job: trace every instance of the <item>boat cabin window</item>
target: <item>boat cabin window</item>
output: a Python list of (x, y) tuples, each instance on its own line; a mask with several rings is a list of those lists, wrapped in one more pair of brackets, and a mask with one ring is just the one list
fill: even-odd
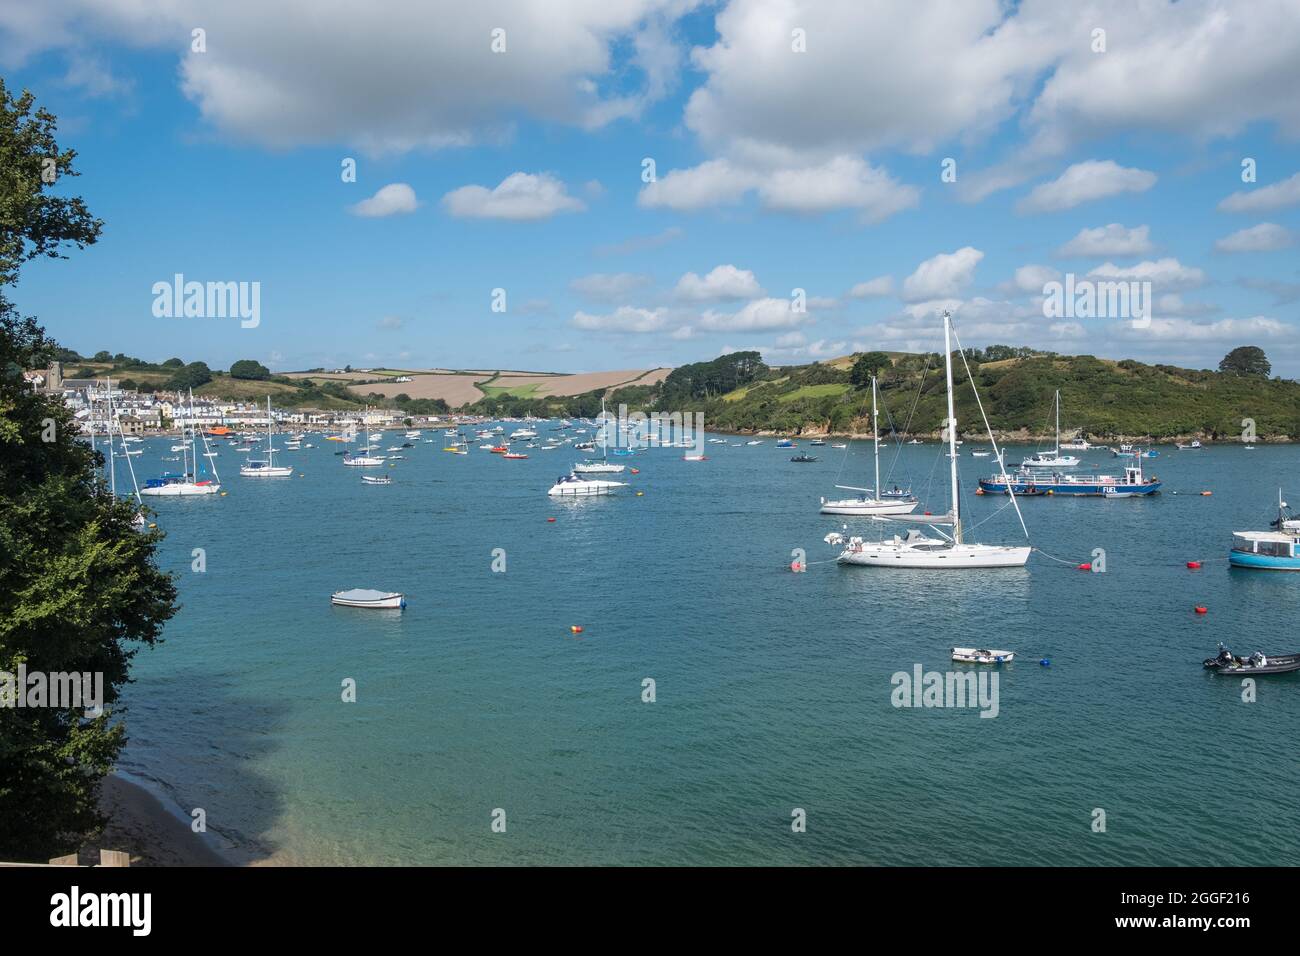
[(1270, 556), (1279, 557), (1292, 557), (1292, 546), (1291, 542), (1272, 541), (1259, 541), (1257, 544), (1257, 553)]

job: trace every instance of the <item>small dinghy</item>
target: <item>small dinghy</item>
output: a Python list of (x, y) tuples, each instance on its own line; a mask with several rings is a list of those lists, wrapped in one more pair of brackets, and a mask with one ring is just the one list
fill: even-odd
[(387, 485), (392, 483), (392, 479), (387, 476), (362, 476), (362, 482), (367, 484), (376, 485)]
[(403, 609), (406, 605), (403, 593), (386, 592), (370, 589), (352, 589), (334, 593), (331, 597), (331, 603), (338, 606), (373, 609)]
[(1300, 670), (1300, 654), (1280, 655), (1266, 655), (1258, 651), (1247, 658), (1236, 657), (1220, 643), (1218, 656), (1203, 661), (1204, 668), (1228, 675), (1241, 675), (1283, 673)]
[(802, 463), (810, 463), (818, 461), (818, 457), (804, 454), (798, 454), (800, 455), (793, 456), (789, 459), (791, 462)]
[(952, 660), (959, 662), (981, 664), (999, 664), (1012, 661), (1014, 657), (1014, 652), (1003, 650), (953, 647), (952, 652)]

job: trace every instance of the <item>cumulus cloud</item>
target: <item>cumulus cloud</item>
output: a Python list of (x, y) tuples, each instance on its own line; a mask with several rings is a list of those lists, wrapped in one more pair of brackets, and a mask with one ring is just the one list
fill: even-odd
[(1278, 183), (1234, 193), (1222, 200), (1218, 205), (1219, 211), (1239, 213), (1254, 213), (1269, 212), (1300, 203), (1300, 172)]
[(1085, 202), (1094, 201), (1127, 192), (1142, 192), (1152, 187), (1158, 178), (1155, 173), (1135, 168), (1120, 166), (1112, 160), (1090, 160), (1071, 165), (1056, 179), (1037, 186), (1016, 205), (1019, 211), (1027, 213), (1054, 212), (1072, 208)]
[(1228, 318), (1210, 322), (1196, 322), (1185, 319), (1153, 317), (1148, 327), (1134, 328), (1128, 323), (1120, 323), (1114, 329), (1132, 339), (1144, 339), (1184, 341), (1235, 341), (1245, 339), (1259, 339), (1288, 338), (1294, 336), (1296, 330), (1291, 326), (1268, 317), (1257, 316), (1243, 319)]
[(674, 293), (677, 298), (687, 301), (707, 301), (754, 298), (763, 295), (763, 290), (758, 283), (752, 271), (739, 269), (732, 264), (718, 265), (702, 278), (694, 272), (687, 272), (678, 282)]
[(921, 263), (913, 273), (903, 281), (902, 296), (906, 301), (915, 302), (954, 296), (973, 279), (975, 268), (985, 255), (979, 250), (968, 246), (951, 253), (941, 253)]
[(350, 210), (354, 215), (370, 218), (377, 218), (412, 213), (420, 206), (414, 189), (406, 183), (393, 183), (380, 188), (374, 195), (351, 206)]
[(893, 276), (885, 275), (867, 281), (855, 284), (849, 291), (848, 295), (853, 298), (860, 298), (881, 297), (891, 295), (894, 289)]
[(479, 185), (468, 185), (449, 192), (442, 199), (443, 206), (453, 216), (464, 218), (483, 218), (522, 221), (543, 220), (560, 213), (583, 211), (586, 207), (582, 201), (568, 194), (563, 183), (547, 173), (533, 174), (517, 172), (510, 175), (492, 190)]
[(735, 312), (725, 313), (709, 310), (700, 317), (699, 326), (708, 331), (759, 331), (797, 327), (811, 321), (807, 314), (795, 311), (790, 300), (777, 298), (761, 298), (748, 303)]
[(857, 210), (864, 222), (877, 223), (919, 202), (919, 190), (894, 179), (887, 172), (856, 157), (840, 156), (815, 165), (764, 167), (717, 158), (693, 167), (675, 170), (644, 186), (637, 200), (645, 208), (665, 208), (687, 212), (737, 203), (753, 192), (763, 207), (773, 211), (801, 214), (817, 214), (840, 210)]
[(574, 279), (570, 284), (571, 289), (588, 298), (613, 301), (624, 298), (633, 292), (642, 289), (652, 282), (651, 276), (625, 272), (623, 273), (596, 273)]
[(1132, 266), (1123, 267), (1107, 262), (1090, 271), (1088, 278), (1096, 280), (1117, 281), (1150, 281), (1156, 289), (1175, 290), (1194, 288), (1204, 284), (1205, 276), (1201, 269), (1182, 265), (1176, 258), (1168, 257), (1152, 261), (1144, 261)]
[(1032, 264), (1017, 268), (1012, 281), (1009, 286), (1009, 290), (1025, 293), (1042, 293), (1044, 285), (1052, 281), (1059, 279), (1061, 274), (1056, 270), (1045, 266)]
[(1135, 256), (1148, 254), (1154, 250), (1149, 238), (1149, 226), (1145, 225), (1129, 228), (1116, 222), (1095, 228), (1083, 228), (1077, 235), (1058, 250), (1057, 255), (1061, 257), (1097, 258)]
[(1237, 231), (1215, 242), (1214, 247), (1216, 251), (1230, 253), (1267, 252), (1287, 248), (1295, 244), (1295, 233), (1277, 224), (1267, 222)]
[(578, 310), (572, 320), (572, 325), (577, 328), (592, 331), (623, 333), (651, 333), (665, 331), (668, 326), (668, 311), (662, 308), (648, 309), (625, 306), (621, 306), (613, 312), (605, 314), (593, 314)]

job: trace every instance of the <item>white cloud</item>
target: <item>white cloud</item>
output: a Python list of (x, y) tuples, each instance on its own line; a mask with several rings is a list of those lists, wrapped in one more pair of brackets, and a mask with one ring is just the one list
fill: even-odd
[(384, 316), (377, 324), (377, 328), (384, 331), (396, 331), (401, 329), (404, 324), (404, 320), (396, 316)]
[(611, 313), (601, 315), (577, 311), (572, 320), (573, 326), (584, 330), (623, 333), (651, 333), (665, 331), (668, 326), (667, 310), (662, 308), (648, 309), (626, 306), (622, 306)]
[(795, 312), (789, 299), (763, 298), (748, 303), (734, 313), (707, 311), (700, 317), (699, 325), (707, 331), (758, 331), (797, 327), (811, 321), (806, 313)]
[(582, 295), (592, 299), (614, 301), (625, 297), (635, 291), (643, 288), (652, 282), (651, 276), (631, 273), (595, 273), (574, 279), (570, 284), (571, 288)]
[(941, 253), (921, 263), (914, 272), (904, 280), (902, 294), (903, 299), (910, 302), (953, 296), (972, 281), (977, 264), (983, 259), (984, 253), (968, 245), (951, 254)]
[(1173, 290), (1194, 288), (1204, 284), (1205, 278), (1203, 271), (1198, 268), (1182, 265), (1176, 258), (1166, 257), (1158, 260), (1141, 262), (1133, 266), (1121, 267), (1107, 261), (1089, 272), (1089, 279), (1112, 280), (1150, 281), (1156, 289)]
[(1145, 225), (1129, 228), (1116, 222), (1095, 228), (1083, 228), (1077, 235), (1058, 250), (1057, 255), (1061, 257), (1119, 257), (1145, 255), (1153, 251), (1149, 236), (1149, 226)]
[(708, 301), (755, 298), (763, 295), (763, 290), (758, 283), (752, 271), (739, 269), (733, 265), (725, 264), (716, 267), (702, 278), (693, 272), (688, 272), (678, 281), (675, 291), (676, 298), (688, 301)]
[(1071, 165), (1056, 179), (1037, 186), (1016, 205), (1020, 212), (1032, 213), (1061, 211), (1088, 202), (1128, 192), (1142, 192), (1152, 187), (1158, 178), (1155, 173), (1135, 168), (1122, 167), (1111, 160), (1100, 161), (1090, 160)]
[(350, 211), (355, 215), (370, 218), (375, 218), (412, 213), (418, 208), (419, 202), (412, 187), (405, 183), (393, 183), (382, 187), (371, 197), (361, 201), (350, 207)]
[(1061, 274), (1056, 270), (1045, 266), (1032, 264), (1017, 268), (1010, 286), (1011, 290), (1026, 293), (1033, 293), (1042, 294), (1044, 285), (1049, 282), (1059, 279)]
[(479, 185), (468, 185), (449, 192), (442, 199), (443, 206), (451, 215), (466, 218), (485, 218), (520, 221), (541, 220), (560, 213), (583, 211), (586, 207), (582, 201), (567, 194), (564, 184), (548, 173), (532, 174), (517, 172), (508, 176), (497, 186), (491, 190)]
[(1278, 183), (1230, 194), (1218, 204), (1218, 209), (1225, 212), (1246, 213), (1268, 212), (1300, 203), (1300, 172)]
[(1275, 251), (1295, 245), (1296, 236), (1291, 231), (1277, 224), (1265, 222), (1233, 233), (1215, 242), (1214, 247), (1219, 252), (1234, 253)]
[(877, 223), (919, 202), (919, 189), (898, 182), (885, 171), (856, 157), (837, 156), (819, 164), (766, 167), (736, 163), (727, 159), (714, 159), (690, 168), (673, 170), (642, 189), (637, 202), (644, 207), (692, 211), (740, 202), (748, 193), (755, 193), (764, 209), (799, 214), (818, 214), (841, 210), (857, 210), (865, 223)]
[(893, 294), (894, 286), (892, 276), (886, 275), (856, 284), (850, 289), (848, 295), (853, 298), (863, 298), (887, 296)]
[(1220, 311), (1220, 307), (1211, 303), (1201, 302), (1187, 302), (1178, 293), (1165, 293), (1156, 299), (1153, 315), (1158, 315), (1162, 317), (1189, 317), (1210, 314)]
[(1152, 339), (1166, 341), (1233, 341), (1252, 338), (1261, 339), (1294, 337), (1296, 330), (1291, 326), (1263, 315), (1244, 319), (1229, 318), (1212, 322), (1200, 323), (1185, 319), (1153, 317), (1147, 327), (1135, 328), (1129, 323), (1121, 323), (1115, 326), (1114, 330), (1133, 340)]

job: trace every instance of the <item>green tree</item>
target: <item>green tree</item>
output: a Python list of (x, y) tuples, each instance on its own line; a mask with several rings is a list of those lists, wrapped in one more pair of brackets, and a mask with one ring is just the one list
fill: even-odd
[(878, 375), (880, 370), (891, 366), (891, 359), (886, 353), (879, 351), (872, 351), (861, 354), (855, 361), (850, 373), (850, 381), (856, 387), (863, 387), (869, 384), (872, 377)]
[(270, 377), (270, 372), (268, 368), (254, 360), (247, 359), (236, 361), (230, 368), (230, 377), (238, 379), (259, 380), (264, 380)]
[(181, 391), (198, 387), (212, 380), (212, 372), (204, 362), (193, 362), (180, 369), (176, 370), (166, 383), (166, 389), (174, 391)]
[(95, 363), (108, 363), (112, 362), (112, 356), (107, 350), (99, 350), (92, 358)]
[(1262, 349), (1255, 346), (1242, 346), (1234, 349), (1224, 356), (1219, 365), (1220, 372), (1243, 376), (1259, 376), (1268, 377), (1271, 373), (1271, 365)]
[(178, 357), (173, 357), (162, 363), (162, 366), (166, 368), (179, 368), (185, 366), (183, 360)]
[(80, 199), (53, 200), (42, 194), (51, 184), (40, 176), (43, 157), (54, 156), (60, 175), (72, 175), (72, 150), (60, 152), (54, 140), (55, 118), (41, 109), (31, 121), (32, 96), (27, 93), (14, 102), (0, 84), (0, 351), (0, 670), (14, 676), (22, 664), (28, 673), (102, 674), (104, 713), (91, 717), (83, 709), (46, 706), (0, 709), (0, 858), (39, 860), (74, 849), (103, 822), (98, 810), (98, 785), (112, 767), (126, 738), (120, 712), (113, 712), (135, 652), (160, 640), (161, 627), (175, 613), (175, 587), (154, 561), (159, 532), (141, 533), (132, 526), (134, 507), (109, 495), (97, 470), (103, 459), (78, 440), (75, 420), (63, 402), (24, 387), (20, 370), (46, 366), (58, 349), (32, 317), (20, 317), (4, 294), (4, 287), (16, 281), (20, 264), (38, 255), (61, 258), (62, 243), (93, 244), (100, 228)]

